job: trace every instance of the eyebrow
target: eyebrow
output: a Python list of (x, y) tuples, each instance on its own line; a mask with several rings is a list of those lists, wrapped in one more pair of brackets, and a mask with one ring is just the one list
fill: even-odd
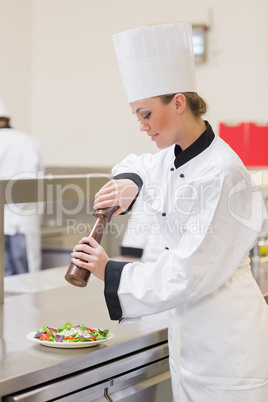
[(137, 108), (135, 112), (136, 114), (140, 112), (141, 109), (147, 109), (144, 107), (141, 107)]

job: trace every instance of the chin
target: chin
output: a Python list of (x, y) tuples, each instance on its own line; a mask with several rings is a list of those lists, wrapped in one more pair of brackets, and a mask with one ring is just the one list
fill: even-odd
[(165, 149), (169, 147), (171, 145), (160, 144), (156, 144), (157, 148), (163, 150), (161, 149)]

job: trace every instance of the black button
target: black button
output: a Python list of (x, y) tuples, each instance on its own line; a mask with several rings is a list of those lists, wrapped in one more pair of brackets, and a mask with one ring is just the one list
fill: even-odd
[(169, 250), (169, 247), (165, 247), (166, 250)]
[(184, 178), (185, 177), (183, 173), (179, 175), (181, 176), (179, 177)]
[(164, 213), (163, 211), (162, 216), (165, 217), (166, 215), (165, 211)]
[(174, 171), (174, 167), (173, 167), (169, 170)]

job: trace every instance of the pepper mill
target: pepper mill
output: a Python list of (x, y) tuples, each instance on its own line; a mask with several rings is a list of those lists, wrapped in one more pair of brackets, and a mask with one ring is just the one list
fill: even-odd
[[(86, 237), (91, 237), (95, 239), (99, 244), (100, 242), (106, 225), (110, 220), (114, 212), (118, 207), (110, 207), (108, 208), (100, 209), (96, 210), (94, 214), (95, 218), (92, 225), (91, 229)], [(91, 273), (87, 270), (79, 267), (72, 263), (71, 263), (66, 273), (65, 278), (69, 283), (75, 286), (82, 287), (86, 287)]]

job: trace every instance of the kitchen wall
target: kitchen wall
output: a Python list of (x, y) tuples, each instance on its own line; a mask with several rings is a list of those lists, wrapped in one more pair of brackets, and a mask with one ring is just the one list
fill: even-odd
[(32, 129), (33, 125), (32, 118), (33, 114), (32, 105), (32, 83), (33, 79), (32, 68), (32, 56), (33, 52), (32, 45), (32, 0), (0, 0), (0, 94), (3, 98), (8, 109), (12, 115), (14, 124), (18, 128), (37, 136), (37, 134)]
[(139, 133), (137, 119), (131, 114), (121, 82), (111, 38), (114, 33), (144, 25), (175, 22), (205, 23), (209, 26), (207, 62), (196, 66), (199, 92), (209, 103), (208, 119), (217, 133), (219, 121), (255, 121), (263, 123), (268, 121), (268, 52), (267, 48), (268, 26), (267, 22), (268, 0), (258, 0), (251, 2), (228, 0), (221, 2), (213, 0), (168, 0), (161, 2), (138, 0), (134, 1), (122, 0), (104, 1), (76, 0), (0, 0), (0, 12), (1, 16), (0, 33), (1, 62), (0, 67), (0, 91), (12, 114), (15, 127), (29, 132), (40, 141), (46, 165), (63, 166), (111, 166), (130, 152), (155, 152), (156, 148), (143, 133)]

